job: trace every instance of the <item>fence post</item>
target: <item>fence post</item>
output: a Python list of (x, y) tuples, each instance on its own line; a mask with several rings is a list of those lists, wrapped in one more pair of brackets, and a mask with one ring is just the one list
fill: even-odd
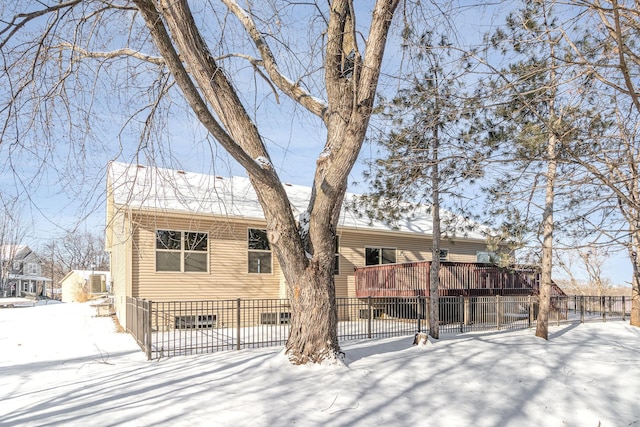
[(467, 325), (471, 324), (471, 316), (470, 301), (470, 297), (466, 296), (464, 298), (464, 324)]
[(625, 296), (622, 296), (622, 321), (625, 321), (626, 311), (626, 309)]
[(580, 297), (580, 322), (583, 323), (584, 323), (584, 297), (582, 294)]
[(136, 334), (137, 340), (140, 342), (143, 337), (142, 336), (142, 332), (139, 326), (140, 322), (140, 308), (141, 302), (138, 298), (134, 298), (134, 314), (132, 317), (132, 327)]
[(532, 295), (529, 295), (528, 298), (528, 328), (531, 328), (532, 323), (533, 319), (532, 320), (533, 314), (532, 299)]
[(239, 298), (237, 299), (236, 310), (236, 349), (239, 350), (241, 349), (241, 325), (240, 327), (241, 321), (241, 299)]
[(600, 303), (603, 321), (604, 322), (606, 322), (606, 297), (602, 296), (601, 299)]
[(500, 295), (496, 295), (496, 303), (495, 307), (496, 313), (496, 329), (500, 331), (501, 319), (501, 309), (500, 305), (501, 301)]
[(424, 298), (425, 302), (424, 308), (425, 307), (424, 311), (425, 315), (425, 330), (429, 330), (431, 329), (430, 308), (431, 301), (431, 297), (430, 295)]
[(462, 334), (464, 331), (465, 318), (464, 313), (464, 298), (461, 294), (459, 297), (459, 303), (460, 331)]
[(371, 296), (368, 296), (368, 308), (367, 329), (367, 333), (369, 340), (372, 336), (372, 327), (373, 309), (372, 305)]
[(142, 310), (143, 302), (140, 298), (135, 298), (134, 301), (135, 304), (134, 309), (134, 315), (132, 321), (132, 326), (135, 331), (138, 344), (142, 346), (142, 348), (146, 356), (146, 351), (145, 344), (144, 329), (141, 325), (143, 318), (143, 312)]
[(152, 301), (145, 301), (143, 308), (147, 310), (143, 314), (143, 323), (145, 340), (145, 344), (147, 360), (151, 360), (152, 354), (152, 326), (151, 317), (152, 305)]
[(423, 300), (423, 296), (418, 296), (417, 303), (418, 304), (417, 311), (417, 332), (420, 333), (421, 331), (421, 318), (423, 314), (422, 305)]

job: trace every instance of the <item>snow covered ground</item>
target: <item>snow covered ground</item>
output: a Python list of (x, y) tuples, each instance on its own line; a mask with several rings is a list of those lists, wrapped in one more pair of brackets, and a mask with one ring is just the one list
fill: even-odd
[(343, 346), (348, 358), (348, 366), (312, 366), (296, 367), (289, 365), (279, 348), (222, 352), (208, 355), (179, 357), (148, 362), (129, 334), (116, 333), (112, 319), (92, 317), (96, 311), (87, 304), (49, 304), (32, 307), (0, 309), (0, 426), (292, 426), (574, 426), (611, 427), (640, 425), (640, 330), (622, 322), (594, 323), (553, 327), (549, 342), (534, 337), (534, 330), (465, 334), (414, 347), (410, 337), (348, 343)]

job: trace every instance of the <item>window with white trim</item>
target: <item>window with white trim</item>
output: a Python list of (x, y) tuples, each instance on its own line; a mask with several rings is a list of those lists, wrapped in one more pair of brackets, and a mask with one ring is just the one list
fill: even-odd
[(33, 275), (38, 275), (40, 274), (39, 269), (39, 265), (36, 263), (28, 263), (27, 266), (27, 270), (26, 274)]
[(248, 273), (264, 274), (268, 274), (272, 273), (272, 254), (266, 231), (261, 229), (248, 229)]
[(439, 260), (442, 261), (447, 261), (449, 258), (449, 250), (447, 249), (441, 249), (443, 248), (439, 249)]
[(397, 262), (396, 249), (394, 248), (372, 247), (365, 247), (365, 265), (393, 264)]
[(168, 230), (156, 230), (156, 272), (208, 272), (208, 233), (196, 232), (188, 232)]

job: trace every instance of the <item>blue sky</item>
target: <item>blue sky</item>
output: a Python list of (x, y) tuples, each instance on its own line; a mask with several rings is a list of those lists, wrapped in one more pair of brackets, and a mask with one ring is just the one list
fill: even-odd
[[(126, 130), (121, 127), (126, 117), (126, 109), (119, 111), (118, 99), (109, 97), (109, 82), (101, 88), (104, 92), (97, 109), (101, 113), (92, 124), (92, 132), (79, 150), (78, 141), (69, 139), (63, 131), (52, 133), (57, 149), (40, 159), (38, 135), (31, 135), (32, 140), (26, 143), (34, 149), (11, 157), (16, 161), (16, 175), (7, 167), (1, 169), (0, 183), (3, 192), (19, 192), (23, 197), (23, 202), (17, 208), (22, 214), (24, 226), (30, 229), (28, 244), (36, 246), (63, 234), (67, 230), (77, 227), (81, 230), (100, 232), (104, 228), (105, 210), (105, 181), (106, 167), (109, 160), (148, 164), (151, 156), (159, 166), (180, 168), (185, 170), (226, 176), (244, 175), (244, 171), (205, 134), (202, 127), (190, 114), (186, 114), (179, 102), (173, 103), (166, 127), (162, 128), (155, 143), (140, 152), (139, 147), (140, 123), (132, 123)], [(311, 186), (317, 156), (323, 149), (325, 130), (319, 119), (306, 113), (282, 96), (278, 105), (270, 89), (245, 69), (248, 86), (254, 89), (244, 95), (259, 102), (253, 113), (283, 182)], [(501, 22), (491, 10), (474, 8), (458, 22), (468, 29), (474, 26), (476, 34), (489, 31)], [(623, 254), (613, 258), (607, 269), (607, 274), (614, 283), (624, 283), (631, 278), (631, 266)], [(392, 39), (385, 54), (388, 75), (394, 75), (401, 63), (402, 53)], [(355, 167), (351, 175), (350, 191), (365, 192), (367, 187), (353, 185), (353, 182), (361, 182), (364, 166), (361, 161)], [(382, 78), (381, 91), (393, 93), (401, 83), (393, 78)], [(28, 179), (44, 163), (45, 167), (35, 182), (16, 184), (16, 176)], [(375, 157), (377, 149), (366, 143), (361, 153), (361, 160)], [(4, 143), (0, 147), (0, 155), (7, 159), (11, 147)]]

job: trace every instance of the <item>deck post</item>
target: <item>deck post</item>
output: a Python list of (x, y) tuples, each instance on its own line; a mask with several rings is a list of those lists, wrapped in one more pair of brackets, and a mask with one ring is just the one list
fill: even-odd
[(236, 308), (236, 349), (239, 350), (241, 349), (241, 336), (240, 338), (241, 330), (241, 325), (240, 327), (241, 319), (241, 299), (239, 298), (237, 299)]

